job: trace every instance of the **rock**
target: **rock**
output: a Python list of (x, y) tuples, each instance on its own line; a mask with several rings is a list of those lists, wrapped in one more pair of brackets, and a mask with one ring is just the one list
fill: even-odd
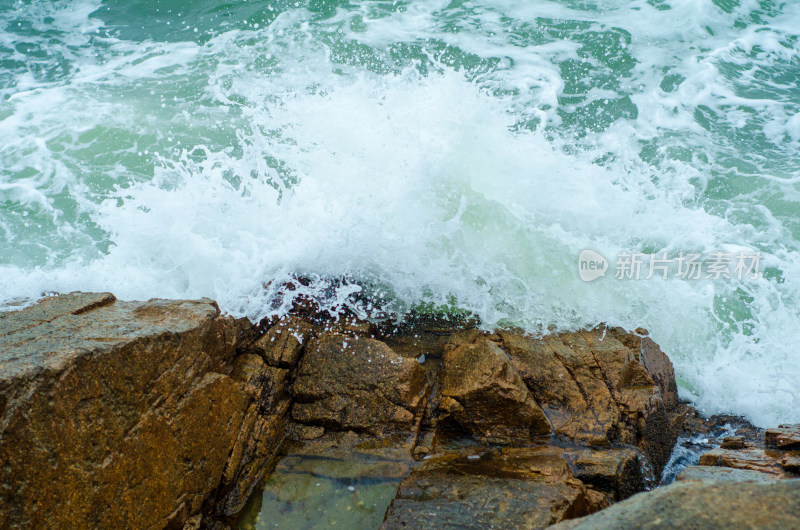
[(293, 387), (294, 403), (291, 418), (300, 423), (322, 426), (332, 430), (351, 430), (376, 434), (395, 429), (410, 430), (424, 401), (426, 378), (424, 370), (416, 360), (399, 356), (385, 344), (373, 339), (334, 334), (325, 334), (309, 342), (299, 367)]
[(724, 438), (720, 446), (723, 449), (742, 449), (747, 446), (744, 437), (740, 436), (729, 436)]
[(295, 437), (300, 440), (314, 440), (319, 438), (325, 434), (325, 430), (324, 427), (311, 425), (297, 425), (295, 428)]
[(397, 332), (382, 336), (381, 340), (391, 347), (397, 353), (405, 357), (418, 357), (422, 355), (429, 359), (440, 359), (444, 351), (444, 347), (448, 340), (452, 332), (425, 329), (419, 330), (407, 330), (403, 333)]
[[(391, 500), (383, 526), (540, 527), (591, 513), (648, 487), (654, 466), (658, 474), (671, 450), (685, 410), (678, 404), (671, 363), (641, 329), (637, 335), (607, 328), (535, 338), (511, 331), (483, 332), (467, 317), (448, 327), (435, 319), (418, 318), (421, 327), (367, 323), (350, 315), (336, 320), (306, 303), (284, 319), (254, 325), (222, 316), (212, 300), (119, 302), (110, 294), (74, 294), (51, 298), (22, 311), (0, 316), (0, 526), (67, 527), (230, 528), (243, 508), (253, 515), (252, 493), (255, 483), (268, 484), (262, 499), (272, 521), (287, 525), (336, 524), (374, 527)], [(783, 477), (798, 467), (798, 453), (782, 451), (769, 464)], [(740, 449), (723, 461), (744, 461)], [(505, 444), (488, 450), (486, 442)]]
[(260, 356), (253, 354), (240, 355), (234, 362), (232, 377), (244, 384), (244, 389), (250, 398), (250, 404), (246, 412), (224, 471), (214, 505), (213, 515), (223, 520), (230, 518), (240, 512), (244, 507), (254, 488), (262, 479), (268, 470), (267, 463), (274, 455), (283, 439), (290, 402), (288, 391), (288, 370), (279, 369), (266, 365)]
[(437, 430), (424, 430), (420, 432), (412, 452), (415, 458), (422, 458), (431, 453), (433, 448), (439, 441), (437, 437)]
[(0, 315), (0, 485), (0, 526), (65, 527), (160, 527), (181, 523), (198, 512), (217, 487), (250, 401), (241, 384), (227, 375), (238, 335), (238, 323), (221, 315), (212, 300), (128, 302), (117, 301), (110, 293), (92, 294), (76, 293), (49, 298), (25, 310)]
[(378, 329), (378, 338), (387, 344), (397, 353), (405, 357), (412, 357), (417, 358), (422, 355), (429, 359), (440, 359), (444, 353), (444, 349), (453, 334), (465, 330), (477, 328), (477, 321), (471, 318), (455, 316), (411, 315), (399, 324), (395, 322), (387, 323)]
[(202, 514), (197, 514), (197, 515), (190, 517), (183, 526), (182, 530), (200, 530), (202, 527), (203, 519)]
[(769, 429), (765, 431), (765, 446), (783, 450), (794, 449), (800, 449), (800, 425), (781, 425), (777, 428)]
[(279, 321), (274, 325), (253, 344), (252, 351), (261, 355), (265, 362), (271, 366), (286, 368), (292, 368), (298, 361), (303, 343), (310, 339), (314, 332), (314, 327), (309, 323), (295, 316), (291, 316)]
[[(705, 474), (718, 476), (735, 471), (751, 471), (754, 478), (758, 472), (773, 479), (794, 478), (800, 476), (800, 451), (792, 450), (797, 447), (798, 426), (782, 425), (777, 428), (761, 431), (745, 424), (742, 435), (738, 434), (740, 429), (736, 429), (737, 436), (726, 436), (718, 448), (712, 448), (699, 456), (699, 466), (709, 466), (706, 471), (696, 470), (689, 471), (693, 476)], [(723, 417), (725, 431), (729, 431), (732, 427), (729, 419)], [(729, 469), (729, 471), (712, 471), (716, 468)], [(747, 476), (746, 472), (731, 476)]]
[(325, 323), (323, 327), (325, 331), (329, 333), (349, 335), (356, 337), (371, 337), (374, 333), (375, 327), (372, 323), (350, 316), (338, 318), (332, 322)]
[(735, 447), (740, 449), (763, 448), (763, 437), (764, 431), (752, 425), (743, 417), (727, 415), (714, 415), (707, 418), (702, 417), (689, 403), (682, 403), (678, 407), (683, 410), (683, 428), (672, 454), (670, 462), (661, 475), (662, 484), (669, 484), (675, 481), (680, 473), (688, 466), (697, 466), (702, 455), (710, 450), (719, 448), (730, 449)]
[(265, 366), (257, 356), (246, 356), (233, 364), (237, 343), (250, 332), (250, 324), (222, 316), (212, 300), (151, 300), (147, 302), (123, 302), (108, 293), (74, 293), (48, 298), (24, 310), (0, 315), (0, 485), (0, 527), (57, 527), (152, 528), (197, 526), (218, 499), (219, 513), (226, 516), (238, 508), (261, 477), (264, 462), (282, 436), (282, 419), (287, 414), (286, 371)]
[(794, 452), (787, 454), (780, 457), (779, 463), (781, 467), (784, 471), (793, 475), (800, 475), (800, 452)]
[(699, 465), (704, 466), (717, 466), (756, 471), (768, 474), (778, 478), (784, 477), (785, 475), (777, 459), (777, 455), (768, 454), (765, 450), (757, 448), (750, 448), (735, 450), (718, 448), (709, 451), (701, 455), (699, 461)]
[[(609, 445), (610, 430), (619, 420), (619, 412), (612, 402), (610, 393), (602, 380), (602, 375), (592, 360), (591, 367), (595, 368), (596, 376), (589, 375), (588, 381), (599, 377), (599, 385), (589, 384), (581, 386), (574, 372), (568, 369), (557, 350), (566, 348), (560, 339), (537, 339), (501, 330), (499, 333), (514, 365), (544, 411), (556, 433), (579, 441), (595, 445)], [(566, 358), (572, 357), (571, 353), (567, 353)], [(588, 394), (595, 389), (595, 395)]]
[(615, 329), (599, 328), (591, 331), (571, 333), (534, 338), (507, 331), (498, 332), (515, 366), (558, 434), (592, 446), (606, 446), (617, 444), (634, 445), (642, 449), (658, 476), (668, 460), (681, 427), (682, 417), (672, 365), (667, 357), (652, 340)]
[[(571, 459), (573, 471), (576, 477), (586, 484), (609, 494), (616, 501), (624, 499), (644, 489), (648, 481), (644, 475), (639, 453), (635, 450), (628, 448), (621, 448), (617, 449), (584, 449), (571, 454)], [(651, 482), (654, 477), (647, 477)]]
[(491, 441), (509, 442), (515, 440), (530, 440), (534, 436), (551, 433), (547, 419), (514, 367), (508, 354), (496, 343), (485, 336), (476, 333), (467, 338), (460, 338), (446, 349), (443, 356), (440, 386), (441, 410), (469, 433)]
[(593, 492), (573, 476), (561, 450), (554, 447), (536, 447), (532, 448), (511, 448), (483, 452), (478, 449), (473, 449), (433, 456), (411, 472), (403, 481), (386, 514), (382, 529), (409, 528), (541, 528), (566, 519), (590, 513), (606, 505), (605, 496)]
[(713, 415), (706, 418), (701, 416), (698, 411), (688, 404), (682, 404), (678, 406), (683, 409), (683, 430), (681, 437), (690, 439), (702, 434), (710, 441), (728, 438), (731, 431), (735, 432), (735, 438), (741, 438), (746, 446), (763, 447), (764, 430), (754, 426), (741, 416), (725, 415)]
[(709, 451), (699, 456), (699, 464), (703, 466), (716, 466), (744, 470), (751, 470), (767, 474), (775, 478), (792, 478), (800, 475), (800, 451), (794, 450), (797, 446), (798, 426), (782, 425), (777, 428), (767, 429), (762, 439), (756, 439), (745, 443), (741, 437), (726, 437), (720, 447)]
[(752, 470), (705, 466), (696, 465), (698, 466), (689, 466), (676, 476), (676, 481), (701, 480), (710, 480), (719, 482), (726, 481), (745, 481), (768, 482), (777, 480), (775, 476), (770, 474)]
[(797, 527), (800, 522), (800, 480), (787, 480), (775, 482), (713, 482), (700, 480), (679, 482), (637, 495), (595, 514), (556, 525), (553, 530), (577, 529), (586, 530), (630, 528), (666, 529), (679, 528), (760, 528), (781, 530)]

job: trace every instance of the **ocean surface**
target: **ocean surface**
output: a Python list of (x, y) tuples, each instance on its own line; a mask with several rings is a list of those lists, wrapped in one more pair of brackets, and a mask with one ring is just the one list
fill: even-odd
[[(255, 320), (285, 311), (294, 295), (311, 295), (333, 311), (347, 307), (374, 318), (416, 311), (464, 311), (478, 315), (486, 327), (511, 323), (535, 332), (607, 324), (646, 328), (674, 361), (682, 394), (706, 413), (729, 412), (744, 415), (761, 426), (800, 421), (800, 2), (740, 0), (377, 1), (135, 0), (0, 0), (0, 302), (7, 307), (53, 292), (108, 289), (123, 299), (212, 296), (226, 312)], [(709, 261), (714, 254), (758, 256), (757, 270), (713, 274)], [(606, 274), (587, 282), (579, 276), (578, 256), (589, 249), (609, 262)], [(700, 277), (681, 275), (676, 258), (695, 253), (707, 258)], [(644, 259), (640, 278), (619, 268), (625, 255)], [(650, 273), (652, 254), (672, 261), (670, 271)], [(312, 282), (291, 292), (280, 287), (299, 275)]]

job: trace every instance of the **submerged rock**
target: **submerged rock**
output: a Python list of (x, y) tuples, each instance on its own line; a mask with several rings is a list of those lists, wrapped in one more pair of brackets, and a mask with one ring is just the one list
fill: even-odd
[(386, 514), (382, 529), (412, 528), (542, 528), (563, 520), (594, 512), (607, 505), (603, 495), (598, 495), (573, 476), (562, 450), (554, 447), (534, 447), (530, 448), (510, 448), (480, 452), (469, 450), (449, 453), (431, 458), (415, 469), (402, 481), (397, 495)]
[(413, 463), (408, 436), (377, 437), (365, 434), (329, 432), (311, 442), (299, 440), (289, 442), (284, 446), (280, 460), (266, 481), (261, 495), (248, 506), (237, 526), (241, 528), (263, 527), (264, 521), (278, 528), (305, 528), (334, 527), (360, 529), (380, 527), (387, 508), (394, 497), (401, 481), (408, 473)]

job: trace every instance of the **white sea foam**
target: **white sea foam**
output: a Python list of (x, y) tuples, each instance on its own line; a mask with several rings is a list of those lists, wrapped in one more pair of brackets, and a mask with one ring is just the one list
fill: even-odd
[[(211, 296), (231, 313), (257, 319), (285, 308), (263, 284), (293, 276), (348, 277), (390, 294), (383, 307), (401, 311), (420, 303), (455, 304), (480, 316), (487, 327), (510, 321), (534, 330), (575, 328), (600, 323), (647, 328), (675, 363), (683, 393), (708, 413), (731, 410), (764, 425), (800, 420), (800, 358), (794, 346), (800, 342), (800, 229), (793, 221), (800, 201), (797, 169), (762, 154), (798, 154), (798, 101), (782, 95), (790, 82), (757, 73), (779, 69), (796, 58), (789, 12), (775, 18), (774, 28), (754, 25), (740, 32), (731, 24), (753, 7), (747, 2), (729, 14), (707, 4), (674, 1), (665, 13), (643, 2), (596, 2), (602, 13), (568, 9), (555, 3), (493, 3), (467, 12), (448, 12), (448, 2), (417, 2), (387, 15), (366, 4), (319, 23), (303, 8), (283, 13), (269, 27), (229, 29), (201, 42), (132, 42), (107, 34), (89, 48), (78, 36), (103, 27), (94, 3), (84, 2), (61, 25), (77, 45), (68, 49), (75, 73), (56, 83), (20, 73), (12, 96), (0, 104), (0, 198), (15, 207), (3, 213), (0, 236), (13, 254), (0, 265), (0, 292), (6, 301), (47, 291), (110, 290), (122, 298)], [(710, 252), (734, 247), (762, 251), (769, 277), (746, 281), (615, 281), (613, 274), (588, 284), (579, 279), (575, 263), (581, 250), (593, 249), (612, 261), (620, 251)], [(630, 60), (631, 67), (616, 87), (611, 80), (572, 94), (580, 103), (563, 103), (559, 98), (579, 83), (565, 77), (565, 63), (586, 58), (579, 36), (590, 31), (608, 31), (619, 47), (590, 59), (597, 71), (613, 73), (603, 60)], [(521, 46), (508, 30), (509, 19), (534, 25), (537, 17), (588, 21), (584, 29)], [(560, 109), (623, 100), (626, 95), (637, 112), (602, 127), (582, 125)], [(417, 43), (416, 58), (386, 71), (396, 42)], [(453, 63), (447, 52), (457, 50), (479, 66), (469, 69)], [(716, 130), (703, 126), (697, 112), (713, 113)], [(763, 133), (754, 140), (735, 135), (745, 127)], [(341, 304), (356, 287), (333, 294)], [(746, 67), (742, 76), (730, 75), (731, 64)], [(666, 84), (665, 67), (675, 76), (674, 87)], [(463, 30), (444, 31), (454, 19)]]

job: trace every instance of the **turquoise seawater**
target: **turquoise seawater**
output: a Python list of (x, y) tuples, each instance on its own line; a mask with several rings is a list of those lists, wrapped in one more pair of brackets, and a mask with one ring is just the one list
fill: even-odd
[[(399, 313), (414, 307), (450, 307), (478, 314), (487, 327), (512, 322), (533, 332), (608, 324), (646, 328), (674, 361), (683, 394), (706, 412), (742, 413), (761, 426), (800, 419), (800, 3), (762, 0), (302, 1), (0, 0), (0, 301), (7, 304), (53, 291), (109, 290), (126, 299), (210, 296), (230, 313), (257, 319), (286, 310), (290, 295), (275, 288), (295, 274), (319, 279), (305, 290), (333, 308), (351, 305), (364, 314)], [(622, 254), (761, 253), (757, 278), (663, 278), (615, 279), (616, 256)], [(578, 255), (590, 248), (611, 262), (606, 275), (588, 283), (578, 277)], [(345, 286), (326, 281), (342, 276), (353, 281)]]

